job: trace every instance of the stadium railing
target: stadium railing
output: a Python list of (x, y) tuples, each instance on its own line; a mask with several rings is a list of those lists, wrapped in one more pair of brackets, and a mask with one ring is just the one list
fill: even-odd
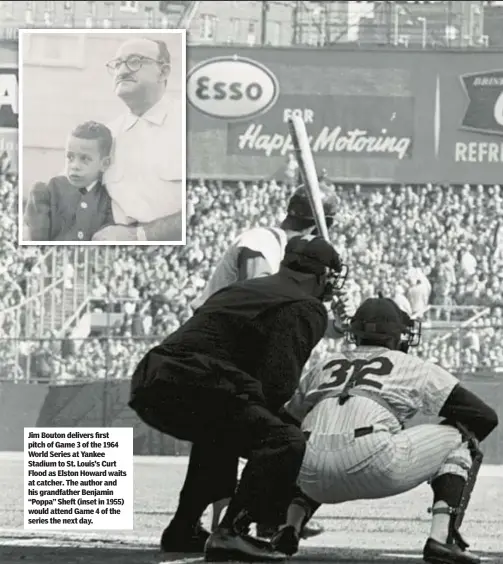
[[(147, 351), (164, 337), (155, 335), (144, 336), (137, 333), (142, 328), (132, 326), (128, 335), (120, 334), (121, 328), (119, 323), (112, 333), (100, 332), (83, 337), (54, 337), (31, 339), (20, 337), (0, 336), (0, 380), (58, 385), (129, 378), (138, 362)], [(471, 376), (494, 379), (503, 377), (503, 322), (482, 326), (462, 326), (454, 330), (434, 331), (427, 327), (423, 329), (422, 346), (411, 353), (437, 362), (448, 370), (462, 377)], [(332, 345), (321, 345), (316, 349), (310, 364), (322, 359), (332, 349)]]

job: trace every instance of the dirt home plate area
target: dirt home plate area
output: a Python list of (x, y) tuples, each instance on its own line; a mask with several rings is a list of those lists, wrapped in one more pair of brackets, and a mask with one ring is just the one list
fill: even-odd
[[(158, 549), (160, 533), (173, 514), (186, 468), (186, 458), (154, 457), (136, 457), (134, 466), (135, 504), (134, 531), (38, 531), (23, 531), (23, 453), (0, 453), (0, 563), (7, 564), (19, 563), (56, 564), (88, 563), (93, 564), (145, 564), (178, 563), (196, 564), (204, 560), (197, 555), (161, 554)], [(430, 488), (425, 485), (409, 493), (378, 501), (346, 503), (338, 506), (323, 506), (316, 517), (327, 529), (324, 534), (303, 543), (301, 550), (292, 560), (301, 562), (390, 563), (422, 562), (421, 550), (429, 530), (430, 517), (426, 510), (431, 502)], [(462, 531), (485, 563), (503, 563), (503, 466), (486, 466), (482, 469)]]

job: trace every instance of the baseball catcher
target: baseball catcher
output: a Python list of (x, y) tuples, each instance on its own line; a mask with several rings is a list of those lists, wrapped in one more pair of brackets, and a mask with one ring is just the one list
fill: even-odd
[[(304, 376), (292, 399), (286, 405), (286, 410), (300, 421), (308, 442), (298, 482), (301, 492), (289, 507), (287, 523), (272, 540), (275, 549), (288, 554), (294, 554), (298, 548), (298, 532), (304, 519), (322, 503), (334, 504), (352, 500), (382, 498), (408, 491), (424, 482), (430, 482), (433, 492), (432, 521), (430, 535), (424, 547), (423, 555), (426, 562), (449, 564), (478, 564), (479, 558), (466, 550), (468, 545), (461, 536), (459, 530), (481, 460), (479, 445), (498, 424), (496, 412), (467, 389), (451, 374), (433, 363), (406, 354), (410, 346), (419, 345), (420, 327), (389, 298), (371, 298), (362, 303), (350, 323), (350, 335), (357, 347), (348, 353), (332, 355)], [(442, 424), (423, 424), (404, 429), (404, 423), (417, 413), (442, 417)]]

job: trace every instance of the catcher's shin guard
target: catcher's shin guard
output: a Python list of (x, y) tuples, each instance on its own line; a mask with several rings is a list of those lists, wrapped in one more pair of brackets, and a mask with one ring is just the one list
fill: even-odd
[(483, 459), (483, 454), (480, 449), (477, 439), (463, 425), (458, 423), (457, 426), (465, 439), (467, 440), (472, 459), (472, 465), (470, 469), (462, 491), (459, 503), (457, 507), (443, 507), (430, 510), (433, 514), (449, 514), (450, 518), (447, 544), (455, 544), (465, 551), (470, 545), (464, 540), (459, 531), (463, 521), (471, 496)]
[(467, 508), (473, 491), (483, 459), (483, 454), (479, 447), (479, 443), (473, 434), (468, 431), (463, 425), (458, 423), (458, 428), (462, 434), (467, 440), (472, 458), (472, 465), (468, 473), (468, 476), (462, 493), (460, 502), (456, 512), (451, 521), (449, 537), (461, 547), (467, 548), (468, 544), (463, 540), (459, 532)]

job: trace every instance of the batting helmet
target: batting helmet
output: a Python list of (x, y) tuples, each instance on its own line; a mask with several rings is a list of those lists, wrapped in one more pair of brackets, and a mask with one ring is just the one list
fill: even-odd
[(344, 285), (347, 275), (347, 266), (342, 262), (341, 258), (333, 246), (323, 238), (310, 235), (291, 237), (286, 247), (284, 257), (281, 263), (282, 266), (298, 272), (313, 274), (318, 276), (326, 275), (325, 285), (322, 300), (327, 301), (333, 297), (334, 293), (340, 290)]
[(407, 313), (400, 309), (394, 301), (388, 298), (379, 297), (366, 299), (359, 307), (350, 322), (349, 331), (351, 337), (358, 342), (365, 342), (407, 352), (409, 347), (419, 345), (421, 332), (420, 323), (413, 321)]
[[(287, 211), (287, 217), (307, 219), (314, 221), (313, 213), (307, 192), (305, 191), (303, 187), (299, 187), (291, 197), (288, 204)], [(332, 225), (335, 218), (336, 210), (336, 204), (335, 197), (329, 194), (325, 191), (321, 191), (323, 207), (328, 229)]]

